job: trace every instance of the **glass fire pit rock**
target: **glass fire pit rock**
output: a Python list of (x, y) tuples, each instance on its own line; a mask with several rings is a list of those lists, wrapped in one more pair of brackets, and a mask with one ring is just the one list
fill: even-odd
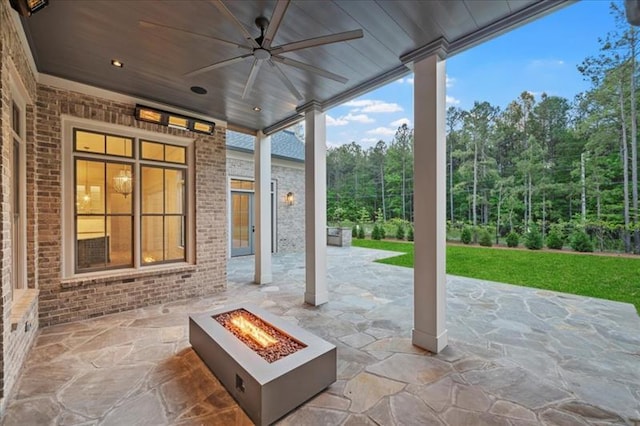
[[(237, 304), (223, 307), (211, 312), (189, 315), (189, 340), (195, 351), (256, 425), (267, 425), (274, 422), (335, 382), (337, 370), (336, 347), (328, 342), (260, 308), (245, 304)], [(273, 362), (268, 362), (214, 318), (234, 311), (246, 311), (279, 332), (302, 344), (302, 348)]]

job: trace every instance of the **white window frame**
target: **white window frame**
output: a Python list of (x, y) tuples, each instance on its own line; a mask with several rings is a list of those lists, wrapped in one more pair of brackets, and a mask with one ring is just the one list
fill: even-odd
[[(62, 203), (61, 207), (62, 221), (62, 274), (63, 278), (106, 276), (120, 275), (124, 273), (144, 272), (156, 270), (169, 269), (195, 263), (195, 176), (194, 139), (153, 132), (126, 126), (105, 123), (66, 115), (62, 115)], [(145, 163), (137, 155), (134, 161), (134, 179), (135, 194), (133, 210), (134, 214), (133, 249), (133, 267), (113, 269), (93, 272), (75, 272), (74, 196), (74, 158), (73, 135), (74, 129), (79, 129), (109, 134), (116, 134), (133, 138), (136, 152), (139, 152), (139, 146), (140, 140), (146, 140), (186, 147), (187, 182), (186, 193), (187, 221), (187, 235), (186, 262), (178, 262), (162, 263), (151, 265), (143, 265), (141, 259), (141, 228), (140, 172), (140, 166)]]
[[(12, 262), (11, 295), (14, 299), (16, 291), (25, 290), (27, 286), (27, 222), (26, 218), (27, 210), (26, 195), (27, 197), (26, 174), (26, 143), (27, 117), (26, 113), (27, 105), (32, 103), (29, 96), (26, 88), (23, 84), (19, 74), (12, 61), (7, 61), (9, 73), (9, 85), (10, 99), (9, 103), (10, 113), (10, 124), (9, 122), (12, 155), (13, 157), (13, 146), (14, 140), (18, 142), (19, 152), (19, 184), (20, 191), (19, 206), (20, 216), (17, 224), (19, 237), (18, 241), (13, 241), (13, 229), (14, 221), (13, 217), (11, 218), (12, 230), (12, 244), (19, 244), (12, 252), (12, 257), (15, 253), (19, 253), (20, 260)], [(14, 102), (20, 112), (20, 125), (19, 134), (16, 134), (13, 129), (13, 108)], [(12, 189), (12, 200), (13, 198), (13, 165), (14, 163), (12, 159), (11, 163)], [(20, 270), (15, 271), (16, 264)]]

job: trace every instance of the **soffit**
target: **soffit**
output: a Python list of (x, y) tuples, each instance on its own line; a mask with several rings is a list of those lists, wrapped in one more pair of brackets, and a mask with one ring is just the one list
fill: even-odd
[[(232, 125), (255, 130), (263, 129), (274, 130), (280, 123), (296, 119), (299, 108), (314, 101), (327, 108), (410, 72), (400, 58), (413, 58), (412, 53), (427, 53), (440, 46), (448, 47), (449, 54), (455, 53), (509, 28), (541, 15), (565, 3), (561, 1), (525, 0), (337, 1), (294, 1), (289, 4), (272, 46), (362, 28), (364, 38), (287, 53), (282, 55), (349, 78), (344, 84), (283, 64), (282, 69), (304, 98), (298, 102), (269, 66), (263, 66), (247, 99), (242, 99), (242, 93), (253, 62), (249, 59), (191, 77), (184, 77), (186, 72), (248, 52), (200, 37), (166, 28), (145, 26), (142, 22), (150, 22), (245, 44), (242, 34), (211, 2), (199, 0), (130, 1), (126, 0), (60, 1), (52, 0), (49, 6), (22, 22), (39, 72), (226, 120)], [(260, 15), (271, 17), (276, 2), (271, 0), (225, 1), (226, 6), (255, 38), (260, 32), (253, 22)], [(203, 96), (191, 92), (190, 86), (202, 86), (209, 92)], [(121, 70), (110, 65), (112, 57), (123, 61), (125, 65)], [(253, 106), (260, 106), (262, 111), (254, 113)]]

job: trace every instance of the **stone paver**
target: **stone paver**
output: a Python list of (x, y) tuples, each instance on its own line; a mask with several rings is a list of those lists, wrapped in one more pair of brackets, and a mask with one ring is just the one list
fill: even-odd
[(279, 421), (280, 425), (509, 425), (570, 424), (575, 425), (640, 424), (640, 319), (632, 305), (452, 276), (448, 277), (447, 288), (449, 347), (436, 356), (411, 345), (413, 270), (371, 262), (389, 253), (366, 249), (329, 247), (328, 252), (330, 302), (317, 308), (303, 304), (305, 259), (302, 254), (274, 255), (272, 285), (253, 285), (253, 257), (235, 258), (228, 262), (228, 290), (213, 296), (178, 301), (99, 318), (42, 329), (4, 414), (1, 425), (251, 425), (250, 420), (193, 351), (188, 342), (188, 315), (240, 301), (251, 302), (332, 342), (338, 349), (338, 382)]
[(348, 382), (345, 388), (344, 395), (351, 400), (350, 411), (357, 413), (363, 412), (374, 406), (382, 397), (398, 392), (405, 387), (405, 383), (400, 382), (380, 377), (367, 373), (362, 373), (357, 376)]

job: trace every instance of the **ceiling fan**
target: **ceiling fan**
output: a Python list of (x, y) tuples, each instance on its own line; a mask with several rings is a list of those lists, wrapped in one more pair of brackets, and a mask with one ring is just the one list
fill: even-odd
[(349, 80), (337, 74), (281, 55), (287, 53), (313, 47), (362, 38), (364, 33), (361, 29), (333, 34), (289, 43), (277, 46), (271, 46), (289, 4), (291, 0), (277, 0), (271, 20), (263, 16), (256, 17), (255, 22), (261, 33), (259, 37), (254, 38), (246, 28), (231, 12), (221, 0), (210, 0), (217, 8), (242, 34), (248, 45), (240, 44), (219, 38), (145, 21), (140, 21), (140, 26), (162, 28), (181, 32), (215, 41), (219, 43), (248, 51), (248, 53), (211, 64), (184, 74), (185, 77), (190, 77), (233, 64), (248, 59), (253, 59), (253, 64), (243, 91), (242, 98), (245, 99), (251, 91), (261, 67), (266, 61), (285, 86), (299, 100), (303, 100), (302, 96), (281, 68), (280, 64), (286, 65), (301, 69), (344, 84)]

